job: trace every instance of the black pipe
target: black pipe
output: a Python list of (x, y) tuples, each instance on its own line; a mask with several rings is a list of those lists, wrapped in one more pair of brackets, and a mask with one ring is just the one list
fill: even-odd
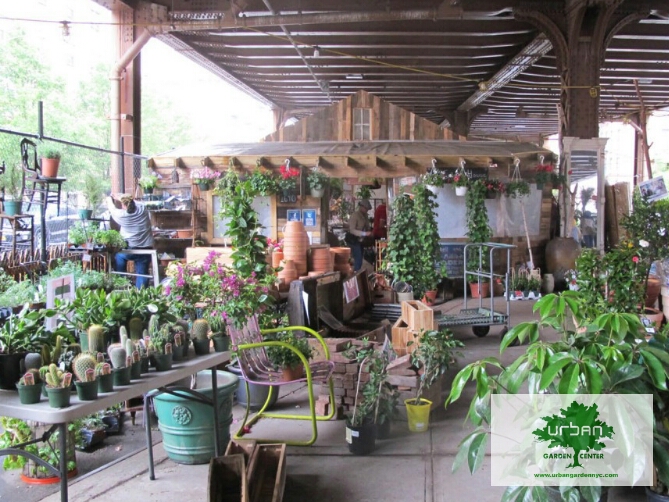
[(43, 109), (43, 101), (39, 100), (41, 101), (38, 101), (38, 118), (37, 116), (38, 122), (38, 137), (41, 139), (43, 136), (44, 132)]

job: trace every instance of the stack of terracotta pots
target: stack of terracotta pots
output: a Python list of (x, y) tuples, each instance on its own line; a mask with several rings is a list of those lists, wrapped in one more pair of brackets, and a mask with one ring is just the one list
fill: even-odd
[(279, 291), (285, 292), (289, 290), (291, 282), (298, 279), (298, 274), (294, 262), (291, 260), (283, 260), (279, 263), (282, 269), (277, 275), (279, 279)]
[(284, 259), (284, 255), (283, 250), (279, 250), (277, 249), (272, 252), (271, 259), (272, 263), (271, 264), (273, 268), (277, 268), (281, 265), (281, 261), (285, 260)]
[(307, 274), (307, 252), (309, 248), (309, 241), (307, 233), (302, 222), (295, 221), (287, 222), (284, 232), (283, 243), (284, 260), (292, 260), (297, 271), (298, 276), (303, 276)]
[(329, 245), (316, 245), (310, 247), (309, 264), (310, 275), (318, 275), (333, 271), (333, 258), (331, 255)]
[(352, 273), (352, 268), (350, 264), (351, 250), (347, 247), (335, 247), (330, 249), (333, 259), (334, 271), (338, 271), (342, 273), (342, 275), (346, 276)]

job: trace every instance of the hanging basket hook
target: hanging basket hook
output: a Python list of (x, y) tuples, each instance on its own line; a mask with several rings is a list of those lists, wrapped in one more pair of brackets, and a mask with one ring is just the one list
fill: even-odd
[(546, 158), (542, 155), (539, 155), (539, 162), (542, 166), (544, 163), (544, 159)]
[(434, 157), (431, 161), (432, 167), (432, 169), (436, 169), (437, 161), (436, 157), (435, 159)]
[(286, 158), (284, 162), (286, 169), (290, 168), (290, 158)]

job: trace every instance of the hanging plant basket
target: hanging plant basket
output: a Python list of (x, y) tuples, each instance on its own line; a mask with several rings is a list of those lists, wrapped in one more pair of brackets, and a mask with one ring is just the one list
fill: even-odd
[(461, 197), (465, 196), (468, 190), (468, 187), (466, 186), (459, 186), (455, 187), (455, 192), (456, 196), (461, 196)]

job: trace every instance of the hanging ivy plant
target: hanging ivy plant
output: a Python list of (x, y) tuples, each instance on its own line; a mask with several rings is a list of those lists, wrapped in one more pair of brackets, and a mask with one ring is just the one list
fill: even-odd
[[(485, 203), (487, 188), (486, 184), (484, 180), (477, 180), (471, 184), (466, 196), (467, 235), (472, 243), (482, 243), (489, 242), (492, 237), (492, 230), (489, 224), (487, 209)], [(469, 248), (468, 251), (467, 261), (470, 269), (475, 267), (478, 268), (479, 256), (478, 248)], [(489, 258), (486, 252), (481, 255), (481, 265), (483, 271), (489, 269)], [(468, 280), (476, 280), (470, 277)]]
[(389, 239), (387, 251), (388, 268), (395, 281), (402, 281), (412, 285), (417, 277), (416, 273), (419, 259), (415, 250), (418, 239), (418, 230), (415, 219), (414, 200), (407, 195), (401, 195), (392, 202), (392, 224), (389, 230)]

